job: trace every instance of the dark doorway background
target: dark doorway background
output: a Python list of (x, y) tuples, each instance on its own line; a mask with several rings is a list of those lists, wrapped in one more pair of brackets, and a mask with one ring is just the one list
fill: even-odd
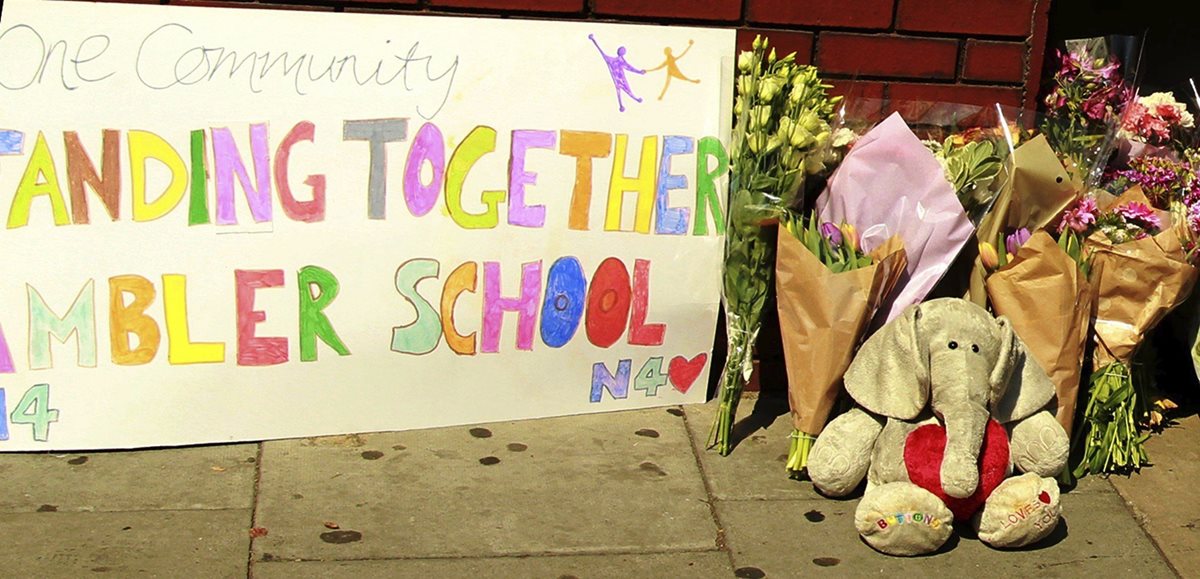
[(1200, 76), (1200, 2), (1192, 0), (1051, 0), (1046, 55), (1042, 87), (1046, 87), (1055, 70), (1054, 53), (1067, 39), (1103, 36), (1112, 34), (1145, 35), (1141, 69), (1141, 94), (1169, 90), (1175, 93), (1177, 99), (1188, 104), (1197, 113), (1187, 79)]

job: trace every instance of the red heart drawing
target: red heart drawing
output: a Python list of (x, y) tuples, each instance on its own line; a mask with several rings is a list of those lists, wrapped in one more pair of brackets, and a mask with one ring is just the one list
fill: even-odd
[(904, 459), (910, 479), (913, 483), (929, 491), (941, 499), (954, 514), (956, 520), (962, 521), (970, 518), (984, 503), (993, 490), (1007, 477), (1009, 460), (1009, 443), (1004, 427), (993, 419), (989, 419), (985, 432), (980, 457), (980, 480), (975, 492), (967, 498), (954, 498), (947, 496), (941, 485), (940, 472), (946, 441), (945, 427), (939, 424), (929, 424), (918, 428), (907, 436), (904, 451)]
[(668, 377), (673, 387), (680, 392), (686, 394), (706, 365), (708, 353), (701, 353), (689, 360), (681, 356), (676, 356), (670, 360), (668, 367)]
[(1048, 505), (1051, 503), (1051, 497), (1047, 491), (1042, 491), (1038, 497), (1041, 502)]

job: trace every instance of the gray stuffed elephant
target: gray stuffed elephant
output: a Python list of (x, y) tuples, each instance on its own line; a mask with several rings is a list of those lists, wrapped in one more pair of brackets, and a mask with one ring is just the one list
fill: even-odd
[[(961, 299), (946, 298), (912, 306), (866, 341), (845, 374), (846, 390), (859, 406), (828, 424), (811, 450), (808, 468), (813, 484), (826, 495), (847, 496), (867, 477), (867, 489), (856, 511), (856, 527), (869, 546), (892, 555), (916, 555), (935, 551), (950, 537), (954, 521), (972, 521), (982, 542), (1000, 548), (1025, 546), (1049, 535), (1060, 519), (1058, 486), (1053, 478), (1065, 467), (1069, 448), (1068, 435), (1054, 418), (1054, 388), (1046, 374), (1029, 355), (1005, 317), (995, 318), (981, 307)], [(1011, 478), (1014, 469), (1026, 474)]]

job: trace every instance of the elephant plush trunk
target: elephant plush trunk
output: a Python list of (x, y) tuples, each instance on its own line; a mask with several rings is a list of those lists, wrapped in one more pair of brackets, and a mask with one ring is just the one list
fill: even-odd
[(943, 409), (942, 413), (945, 423), (947, 440), (943, 460), (940, 471), (942, 488), (949, 497), (964, 498), (971, 496), (976, 490), (979, 480), (979, 455), (988, 418), (988, 412), (982, 405), (964, 402)]

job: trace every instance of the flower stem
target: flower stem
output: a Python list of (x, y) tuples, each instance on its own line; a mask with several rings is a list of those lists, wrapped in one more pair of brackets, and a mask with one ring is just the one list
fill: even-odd
[(795, 428), (789, 437), (790, 441), (790, 445), (786, 468), (790, 478), (796, 479), (800, 479), (806, 471), (809, 455), (813, 445), (817, 437), (796, 429)]

